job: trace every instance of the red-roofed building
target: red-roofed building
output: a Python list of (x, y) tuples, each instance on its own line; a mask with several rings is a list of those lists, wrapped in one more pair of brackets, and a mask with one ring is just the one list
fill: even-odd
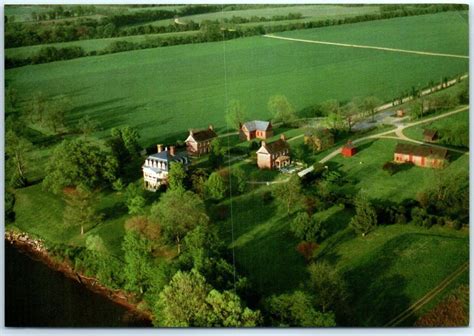
[(356, 146), (355, 148), (351, 141), (348, 141), (346, 145), (343, 146), (341, 153), (344, 157), (351, 157), (355, 155), (357, 151)]

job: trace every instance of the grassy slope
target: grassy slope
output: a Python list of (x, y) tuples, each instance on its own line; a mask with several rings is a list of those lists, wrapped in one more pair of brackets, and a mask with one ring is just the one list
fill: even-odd
[[(276, 35), (313, 40), (320, 40), (334, 42), (375, 46), (456, 54), (468, 55), (468, 20), (466, 12), (446, 12), (442, 13), (412, 17), (405, 17), (394, 19), (369, 22), (363, 22), (352, 25), (355, 29), (348, 29), (343, 25), (324, 28), (277, 33)], [(416, 22), (416, 29), (412, 26)]]
[(408, 225), (393, 225), (379, 228), (364, 238), (355, 236), (350, 230), (343, 231), (321, 246), (318, 260), (324, 260), (334, 264), (337, 269), (342, 272), (354, 297), (350, 301), (355, 318), (354, 325), (363, 326), (381, 326), (417, 300), (434, 287), (467, 260), (469, 256), (469, 239), (468, 234), (442, 228), (425, 229)]
[[(228, 41), (225, 46), (221, 43), (198, 44), (129, 52), (19, 68), (6, 71), (6, 80), (24, 94), (22, 98), (27, 99), (33, 92), (41, 89), (49, 95), (67, 94), (73, 99), (76, 110), (66, 117), (72, 126), (83, 115), (89, 115), (98, 120), (104, 130), (127, 123), (138, 128), (146, 144), (184, 137), (188, 127), (205, 127), (210, 122), (219, 127), (224, 126), (225, 99), (236, 98), (246, 103), (249, 116), (253, 118), (268, 118), (267, 101), (272, 94), (284, 93), (298, 109), (311, 104), (333, 98), (344, 100), (352, 97), (374, 94), (384, 99), (388, 99), (409, 87), (466, 71), (468, 62), (461, 59), (440, 58), (296, 43), (256, 37)], [(403, 18), (403, 31), (419, 31), (425, 22), (423, 17)], [(431, 36), (431, 43), (439, 45), (449, 37), (456, 40), (456, 35)], [(373, 22), (378, 25), (377, 35), (371, 35), (375, 40), (379, 34), (384, 34), (382, 22)], [(444, 14), (439, 14), (440, 25), (451, 26), (453, 22), (446, 22)], [(359, 30), (360, 24), (345, 26), (347, 31)], [(386, 39), (398, 40), (398, 36), (391, 36)], [(392, 20), (385, 20), (389, 26), (393, 25)], [(467, 45), (467, 41), (460, 39), (459, 43)], [(347, 34), (341, 30), (339, 35)]]
[(100, 51), (106, 48), (114, 42), (119, 41), (135, 42), (136, 43), (145, 41), (149, 38), (163, 37), (163, 38), (175, 36), (192, 35), (197, 34), (199, 31), (188, 31), (186, 32), (167, 33), (159, 34), (155, 34), (132, 36), (128, 36), (111, 38), (95, 39), (67, 42), (46, 44), (5, 49), (5, 56), (12, 58), (25, 58), (31, 56), (37, 52), (42, 48), (47, 47), (53, 47), (60, 48), (76, 46), (82, 47), (85, 52)]
[(435, 121), (419, 125), (407, 128), (404, 132), (405, 135), (412, 139), (423, 141), (423, 133), (424, 129), (430, 128), (441, 129), (448, 129), (453, 126), (458, 124), (462, 124), (469, 125), (469, 110), (456, 114), (443, 119), (435, 120)]
[[(339, 155), (330, 161), (328, 165), (333, 168), (337, 168), (346, 173), (348, 177), (355, 181), (349, 192), (360, 189), (371, 198), (387, 199), (396, 202), (409, 198), (414, 198), (419, 190), (424, 188), (433, 183), (440, 171), (433, 169), (427, 169), (414, 166), (406, 170), (401, 171), (391, 176), (381, 168), (385, 162), (393, 160), (393, 152), (398, 141), (390, 139), (380, 139), (382, 140), (370, 141), (358, 145), (358, 152), (354, 157), (346, 158)], [(449, 165), (442, 172), (445, 174), (454, 174), (460, 171), (467, 171), (468, 167), (469, 159), (467, 155), (461, 156), (451, 152), (452, 159)]]

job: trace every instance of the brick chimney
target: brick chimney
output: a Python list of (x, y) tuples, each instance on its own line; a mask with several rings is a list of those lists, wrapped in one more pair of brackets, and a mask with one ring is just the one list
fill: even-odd
[(208, 129), (213, 131), (214, 129), (212, 124), (211, 123), (208, 127)]
[(242, 129), (242, 124), (243, 123), (239, 122), (239, 129)]
[(266, 146), (266, 142), (265, 141), (261, 141), (260, 145), (261, 143), (261, 146)]
[(169, 152), (171, 156), (175, 156), (175, 146), (170, 146), (169, 148)]
[(189, 135), (191, 135), (192, 136), (194, 132), (193, 129), (189, 129)]
[(282, 133), (280, 136), (280, 139), (284, 141), (286, 141), (286, 137), (285, 134)]
[(163, 145), (161, 144), (157, 144), (157, 152), (160, 153), (163, 149)]

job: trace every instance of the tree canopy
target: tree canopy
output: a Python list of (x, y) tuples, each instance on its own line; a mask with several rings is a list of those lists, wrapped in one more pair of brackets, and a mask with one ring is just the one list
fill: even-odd
[(73, 140), (65, 140), (59, 145), (54, 150), (46, 168), (46, 175), (43, 181), (43, 185), (45, 189), (56, 193), (60, 192), (63, 188), (69, 186), (73, 187), (80, 186), (90, 189), (103, 186), (115, 180), (115, 175), (117, 168), (117, 161), (106, 151), (82, 139), (75, 139)]
[(292, 122), (296, 119), (295, 109), (284, 95), (276, 95), (269, 98), (268, 107), (269, 112), (273, 115), (274, 122), (281, 122), (285, 124), (288, 124)]
[(250, 327), (257, 326), (261, 319), (259, 311), (253, 311), (243, 305), (239, 297), (235, 294), (229, 291), (220, 292), (213, 288), (206, 282), (205, 278), (193, 269), (191, 272), (186, 272), (178, 271), (173, 277), (170, 282), (159, 295), (159, 299), (154, 309), (156, 317), (155, 324), (159, 326), (170, 327)]
[(177, 245), (179, 254), (181, 250), (181, 242), (188, 232), (195, 228), (198, 225), (208, 223), (208, 216), (206, 215), (204, 203), (197, 195), (190, 191), (185, 191), (181, 189), (169, 190), (162, 196), (160, 200), (152, 206), (151, 213), (151, 219), (160, 224), (163, 230), (164, 238), (170, 242), (174, 241)]

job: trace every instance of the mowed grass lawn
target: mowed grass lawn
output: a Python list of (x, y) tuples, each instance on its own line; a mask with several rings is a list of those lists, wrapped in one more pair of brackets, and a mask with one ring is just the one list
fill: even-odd
[(450, 129), (458, 125), (469, 125), (469, 110), (464, 111), (442, 119), (435, 120), (435, 121), (422, 124), (407, 128), (403, 132), (406, 136), (412, 139), (423, 141), (423, 133), (425, 129)]
[[(206, 127), (211, 122), (222, 132), (225, 124), (224, 112), (228, 99), (238, 99), (245, 104), (249, 118), (270, 118), (267, 103), (270, 96), (284, 93), (297, 109), (330, 99), (346, 100), (356, 96), (376, 95), (385, 100), (390, 99), (413, 86), (426, 84), (431, 80), (436, 80), (466, 72), (468, 68), (468, 60), (393, 53), (291, 42), (258, 37), (251, 37), (220, 43), (197, 44), (136, 51), (30, 66), (7, 70), (5, 75), (7, 84), (19, 90), (22, 102), (30, 99), (34, 92), (41, 91), (50, 96), (67, 95), (73, 100), (74, 110), (66, 116), (69, 126), (74, 127), (80, 118), (88, 115), (99, 122), (102, 129), (96, 136), (108, 136), (110, 128), (127, 124), (138, 128), (144, 145), (185, 138), (189, 127)], [(340, 37), (360, 29), (375, 40), (380, 39), (380, 30), (384, 23), (391, 26), (395, 24), (417, 35), (425, 21), (423, 16), (366, 23), (340, 26)], [(467, 41), (454, 33), (421, 38), (420, 43), (444, 44), (453, 39), (467, 47)], [(433, 15), (433, 20), (449, 29), (454, 23), (446, 20), (446, 15)], [(383, 34), (387, 41), (401, 40), (400, 36)], [(376, 25), (371, 34), (366, 28), (371, 23)]]
[(49, 242), (60, 243), (81, 246), (85, 244), (86, 237), (91, 234), (98, 235), (103, 239), (110, 253), (118, 256), (122, 255), (121, 245), (123, 240), (125, 220), (131, 216), (127, 212), (123, 194), (115, 192), (104, 192), (100, 194), (100, 199), (97, 208), (98, 212), (105, 215), (106, 220), (93, 227), (86, 227), (84, 236), (80, 236), (80, 228), (65, 224), (63, 220), (63, 212), (65, 204), (62, 198), (51, 193), (43, 191), (41, 184), (39, 184), (16, 190), (15, 193), (16, 200), (15, 207), (16, 221), (6, 227), (15, 227), (25, 232), (39, 236)]
[(370, 198), (377, 199), (389, 200), (397, 203), (405, 199), (412, 199), (416, 197), (417, 192), (432, 186), (434, 182), (438, 180), (439, 174), (455, 174), (462, 171), (469, 172), (469, 159), (468, 155), (461, 155), (457, 153), (450, 152), (451, 159), (449, 165), (442, 170), (423, 168), (414, 166), (398, 172), (391, 176), (387, 172), (382, 169), (383, 163), (393, 160), (393, 154), (396, 144), (400, 141), (389, 139), (380, 139), (373, 141), (367, 141), (357, 145), (358, 153), (354, 156), (348, 158), (338, 155), (327, 163), (330, 168), (337, 169), (346, 174), (348, 178), (352, 180), (352, 185), (342, 187), (352, 193), (359, 190), (364, 193)]
[(353, 323), (357, 326), (382, 326), (403, 311), (437, 285), (469, 259), (469, 237), (468, 233), (445, 228), (434, 227), (430, 229), (426, 229), (410, 225), (392, 225), (378, 228), (365, 237), (357, 236), (349, 229), (342, 231), (321, 245), (317, 260), (332, 263), (337, 270), (341, 272), (348, 285), (351, 295), (350, 306), (354, 319)]

